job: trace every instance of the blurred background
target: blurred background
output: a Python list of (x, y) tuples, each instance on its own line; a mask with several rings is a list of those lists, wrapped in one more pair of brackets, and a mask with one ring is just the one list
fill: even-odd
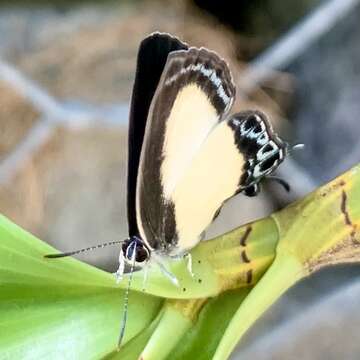
[[(292, 192), (288, 194), (277, 184), (265, 184), (261, 195), (254, 199), (239, 196), (228, 203), (207, 234), (208, 238), (245, 223), (267, 215), (304, 195), (360, 161), (360, 0), (299, 0), (295, 2), (284, 0), (259, 0), (223, 1), (210, 0), (65, 1), (13, 1), (0, 1), (0, 212), (16, 223), (63, 251), (75, 249), (127, 237), (125, 200), (128, 108), (134, 76), (137, 47), (142, 38), (156, 30), (170, 32), (192, 45), (205, 46), (218, 52), (229, 62), (237, 87), (238, 97), (234, 110), (261, 109), (269, 114), (277, 132), (292, 144), (305, 143), (305, 148), (292, 153), (279, 170), (279, 175), (291, 184)], [(360, 298), (359, 265), (326, 269), (299, 284), (285, 295), (248, 333), (232, 359), (360, 359), (360, 343), (357, 339), (360, 317), (357, 306)], [(117, 269), (117, 250), (109, 249), (87, 254), (80, 259), (110, 271)]]

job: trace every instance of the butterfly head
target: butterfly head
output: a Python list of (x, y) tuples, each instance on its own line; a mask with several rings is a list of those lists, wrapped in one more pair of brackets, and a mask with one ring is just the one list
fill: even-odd
[(141, 238), (137, 236), (132, 236), (123, 242), (121, 249), (123, 258), (128, 265), (130, 265), (133, 263), (133, 259), (135, 259), (135, 267), (143, 267), (147, 262), (150, 258), (150, 251), (149, 249)]

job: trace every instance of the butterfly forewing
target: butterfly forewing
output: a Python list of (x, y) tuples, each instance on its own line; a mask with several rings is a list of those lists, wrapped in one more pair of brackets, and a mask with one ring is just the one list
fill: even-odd
[(168, 34), (160, 33), (153, 33), (142, 41), (140, 45), (137, 60), (137, 66), (130, 111), (128, 150), (128, 190), (127, 199), (129, 230), (129, 235), (139, 235), (136, 217), (136, 186), (140, 157), (148, 114), (151, 102), (154, 95), (167, 60), (168, 56), (172, 51), (183, 50), (189, 47), (185, 44)]
[(247, 111), (232, 115), (229, 119), (218, 124), (207, 138), (193, 160), (191, 165), (171, 195), (171, 200), (174, 205), (174, 211), (178, 236), (178, 248), (187, 250), (192, 248), (199, 240), (203, 231), (212, 221), (225, 201), (239, 192), (255, 185), (273, 172), (283, 160), (286, 152), (286, 144), (281, 141), (273, 131), (265, 115), (258, 111)]
[[(182, 230), (179, 225), (187, 222), (182, 217), (181, 205), (176, 204), (177, 194), (183, 192), (177, 189), (184, 188), (183, 182), (210, 135), (219, 123), (223, 120), (231, 106), (235, 95), (235, 89), (227, 65), (216, 54), (205, 49), (190, 48), (189, 50), (173, 52), (169, 54), (168, 59), (150, 108), (146, 127), (145, 138), (142, 150), (137, 187), (137, 219), (141, 235), (151, 248), (160, 250), (170, 254), (172, 248), (179, 247), (183, 250)], [(190, 207), (195, 200), (188, 197), (182, 200)], [(195, 187), (191, 185), (189, 189), (190, 195)], [(197, 235), (192, 241), (196, 243), (199, 239)]]

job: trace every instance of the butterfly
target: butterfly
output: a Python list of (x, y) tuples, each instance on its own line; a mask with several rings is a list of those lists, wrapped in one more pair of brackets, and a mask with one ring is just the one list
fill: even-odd
[(203, 48), (190, 47), (169, 34), (154, 33), (142, 41), (139, 49), (136, 76), (133, 93), (129, 128), (128, 203), (129, 239), (123, 243), (121, 261), (130, 263), (135, 251), (135, 264), (141, 266), (153, 257), (159, 261), (163, 257), (178, 257), (187, 254), (203, 237), (205, 230), (217, 215), (225, 201), (240, 192), (253, 197), (258, 193), (260, 180), (273, 173), (286, 156), (288, 145), (275, 134), (265, 114), (259, 111), (244, 111), (230, 116), (229, 112), (235, 99), (235, 87), (227, 64), (216, 53)]
[(128, 149), (127, 209), (129, 237), (123, 241), (116, 241), (72, 252), (47, 255), (47, 257), (60, 257), (72, 255), (99, 247), (121, 243), (117, 275), (120, 280), (129, 265), (131, 274), (137, 268), (143, 268), (153, 260), (158, 263), (162, 271), (176, 284), (176, 278), (166, 270), (162, 260), (189, 256), (190, 251), (203, 239), (205, 230), (218, 214), (222, 206), (228, 199), (241, 192), (248, 196), (254, 196), (259, 192), (261, 181), (272, 174), (285, 158), (288, 152), (288, 144), (280, 139), (273, 130), (266, 114), (256, 110), (249, 110), (230, 115), (235, 96), (235, 87), (227, 63), (214, 52), (204, 48), (191, 47), (169, 34), (155, 32), (141, 42), (138, 53), (136, 73), (130, 109)]

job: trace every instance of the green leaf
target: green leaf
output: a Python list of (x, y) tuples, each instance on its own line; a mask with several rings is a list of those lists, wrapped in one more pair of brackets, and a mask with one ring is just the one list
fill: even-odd
[[(54, 252), (52, 248), (10, 222), (4, 217), (0, 217), (0, 333), (0, 346), (2, 358), (17, 359), (33, 359), (46, 358), (57, 359), (100, 358), (112, 352), (116, 346), (122, 312), (123, 290), (117, 287), (112, 275), (70, 258), (54, 261), (42, 258), (44, 254)], [(125, 343), (149, 325), (158, 312), (162, 304), (162, 299), (132, 291), (130, 300), (129, 313), (131, 320), (127, 325)]]
[(227, 291), (215, 298), (209, 300), (201, 311), (197, 320), (192, 327), (181, 340), (176, 348), (176, 351), (168, 358), (173, 360), (194, 359), (203, 360), (212, 359), (216, 351), (231, 320), (244, 299), (250, 291), (250, 288), (239, 289)]
[(55, 253), (54, 249), (12, 223), (0, 215), (0, 350), (3, 357), (13, 359), (35, 359), (44, 358), (59, 359), (100, 358), (129, 360), (141, 358), (145, 360), (176, 359), (226, 359), (249, 327), (291, 286), (301, 278), (323, 267), (334, 264), (360, 261), (360, 167), (356, 167), (299, 201), (265, 219), (248, 224), (207, 242), (200, 243), (192, 252), (194, 278), (188, 273), (185, 261), (173, 261), (167, 265), (182, 284), (177, 289), (154, 265), (150, 269), (146, 292), (142, 291), (144, 273), (136, 271), (130, 297), (128, 319), (123, 345), (118, 353), (116, 349), (123, 308), (125, 282), (117, 284), (113, 275), (71, 258), (45, 259), (44, 254)]
[(243, 335), (250, 327), (285, 291), (298, 281), (323, 267), (341, 263), (360, 262), (360, 166), (357, 166), (305, 197), (279, 212), (272, 215), (276, 222), (280, 238), (277, 246), (275, 260), (260, 280), (245, 299), (234, 316), (214, 356), (215, 360), (226, 359), (230, 354)]
[[(45, 259), (43, 255), (57, 252), (52, 248), (0, 215), (0, 283), (2, 290), (0, 297), (0, 330), (5, 335), (0, 338), (0, 350), (10, 358), (36, 359), (41, 357), (54, 358), (107, 358), (137, 359), (144, 349), (155, 358), (164, 357), (177, 345), (188, 330), (192, 333), (193, 347), (197, 342), (197, 338), (206, 327), (202, 326), (199, 331), (192, 329), (201, 307), (191, 305), (206, 302), (206, 297), (218, 294), (228, 289), (247, 287), (256, 281), (266, 269), (273, 259), (276, 240), (275, 226), (271, 218), (252, 224), (200, 245), (193, 253), (195, 280), (189, 275), (185, 262), (175, 262), (170, 268), (180, 280), (181, 287), (177, 288), (155, 268), (150, 271), (147, 291), (158, 295), (157, 297), (134, 290), (130, 291), (130, 303), (125, 337), (120, 352), (116, 351), (123, 306), (125, 282), (117, 285), (113, 275), (71, 258)], [(211, 299), (203, 309), (216, 309), (216, 314), (209, 317), (211, 326), (216, 324), (210, 320), (219, 316), (217, 302)], [(134, 273), (134, 287), (140, 289), (142, 285), (142, 273)], [(233, 298), (226, 311), (234, 310), (239, 299)], [(163, 308), (164, 296), (170, 296), (174, 298), (199, 300), (168, 300)], [(171, 340), (162, 336), (171, 330)], [(225, 316), (223, 326), (226, 327), (229, 319)], [(174, 323), (178, 324), (176, 332), (173, 328)], [(206, 324), (207, 316), (201, 323)]]

